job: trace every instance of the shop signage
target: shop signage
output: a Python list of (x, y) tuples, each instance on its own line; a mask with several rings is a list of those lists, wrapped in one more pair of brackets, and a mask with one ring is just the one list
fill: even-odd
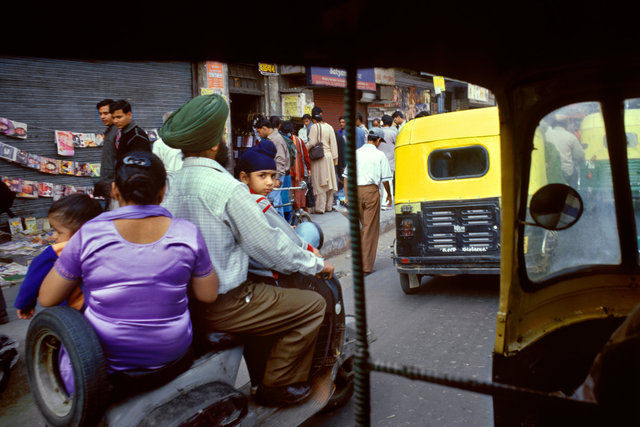
[[(308, 69), (308, 79), (311, 84), (316, 85), (322, 85), (336, 87), (346, 87), (346, 81), (347, 71), (342, 69), (334, 68), (310, 67)], [(357, 79), (357, 89), (361, 90), (376, 91), (376, 85), (375, 72), (373, 68), (370, 69), (359, 69)]]
[(278, 75), (277, 68), (276, 64), (260, 63), (258, 65), (260, 74), (265, 75), (269, 75), (273, 76)]
[(488, 102), (489, 100), (489, 90), (485, 88), (471, 84), (468, 84), (468, 99), (477, 101)]
[(438, 95), (446, 90), (445, 87), (445, 81), (444, 77), (440, 76), (433, 76), (433, 80), (434, 88), (436, 95)]
[(375, 81), (377, 84), (388, 85), (395, 85), (395, 70), (392, 68), (375, 68)]
[(208, 61), (206, 64), (207, 76), (207, 87), (211, 89), (224, 89), (225, 86), (224, 81), (223, 67), (223, 63), (219, 62)]

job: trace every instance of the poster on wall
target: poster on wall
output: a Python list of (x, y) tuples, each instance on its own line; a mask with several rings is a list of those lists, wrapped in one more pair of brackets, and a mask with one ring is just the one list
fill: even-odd
[(8, 136), (20, 139), (27, 139), (27, 124), (19, 122), (0, 117), (0, 133), (4, 134)]
[(207, 87), (211, 89), (224, 89), (225, 86), (224, 83), (223, 64), (221, 62), (209, 61), (206, 63), (207, 77)]
[(59, 155), (64, 156), (74, 156), (74, 147), (73, 134), (68, 131), (63, 131), (55, 130), (55, 139), (57, 147), (57, 151)]
[(285, 117), (302, 117), (304, 113), (305, 95), (302, 93), (298, 94), (292, 94), (282, 95), (282, 109)]

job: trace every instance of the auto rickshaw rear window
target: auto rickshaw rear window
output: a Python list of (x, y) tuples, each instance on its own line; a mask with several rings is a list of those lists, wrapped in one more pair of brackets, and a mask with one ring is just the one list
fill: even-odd
[(485, 147), (478, 145), (464, 147), (435, 150), (429, 155), (428, 162), (428, 169), (430, 177), (435, 180), (445, 180), (465, 178), (480, 177), (486, 174), (489, 169), (489, 154)]

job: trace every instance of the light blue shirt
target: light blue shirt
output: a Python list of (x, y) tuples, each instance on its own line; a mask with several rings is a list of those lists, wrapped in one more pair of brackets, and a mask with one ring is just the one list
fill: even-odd
[(247, 186), (233, 177), (230, 173), (214, 160), (201, 157), (186, 157), (182, 168), (168, 177), (166, 194), (162, 203), (175, 217), (187, 219), (196, 225), (203, 236), (219, 279), (219, 293), (224, 294), (242, 284), (247, 278), (249, 256), (266, 268), (288, 274), (295, 272), (312, 275), (319, 273), (324, 267), (324, 261), (310, 252), (293, 243), (291, 239), (280, 229), (272, 227), (250, 193)]

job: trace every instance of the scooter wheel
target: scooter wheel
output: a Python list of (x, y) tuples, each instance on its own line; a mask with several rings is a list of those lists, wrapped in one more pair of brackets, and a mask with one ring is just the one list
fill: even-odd
[(353, 357), (349, 357), (339, 367), (334, 383), (336, 388), (333, 394), (323, 409), (322, 412), (329, 412), (337, 409), (348, 403), (354, 392), (354, 379), (355, 375), (353, 367)]
[[(108, 380), (103, 351), (97, 336), (91, 325), (79, 311), (65, 306), (57, 306), (42, 311), (32, 319), (27, 332), (25, 358), (29, 385), (35, 401), (47, 424), (52, 427), (94, 425), (101, 420), (106, 410), (108, 395)], [(58, 361), (61, 346), (65, 347), (71, 362), (74, 379), (74, 391), (70, 396), (66, 393), (59, 370)]]

